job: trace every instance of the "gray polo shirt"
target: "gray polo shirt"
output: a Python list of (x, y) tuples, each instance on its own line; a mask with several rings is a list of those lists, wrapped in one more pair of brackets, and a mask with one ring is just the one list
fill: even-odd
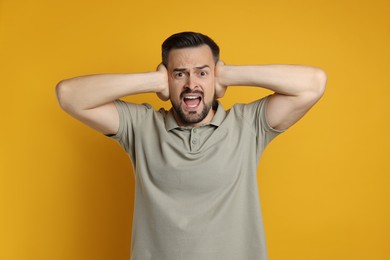
[(134, 170), (136, 183), (132, 241), (132, 260), (267, 260), (266, 244), (256, 178), (259, 158), (267, 144), (280, 133), (269, 126), (265, 118), (265, 107), (267, 97), (249, 104), (237, 104), (227, 111), (219, 104), (213, 120), (207, 124), (195, 127), (182, 127), (177, 125), (172, 112), (163, 110), (156, 111), (148, 104), (139, 105), (119, 101), (115, 102), (120, 118), (119, 132), (114, 137), (130, 156)]

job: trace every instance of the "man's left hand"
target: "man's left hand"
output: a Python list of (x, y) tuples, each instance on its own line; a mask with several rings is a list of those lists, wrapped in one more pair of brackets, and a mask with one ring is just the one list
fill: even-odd
[(223, 70), (225, 65), (223, 61), (219, 60), (216, 65), (215, 70), (215, 96), (217, 99), (223, 97), (226, 91), (227, 87), (228, 86), (224, 84), (223, 79)]

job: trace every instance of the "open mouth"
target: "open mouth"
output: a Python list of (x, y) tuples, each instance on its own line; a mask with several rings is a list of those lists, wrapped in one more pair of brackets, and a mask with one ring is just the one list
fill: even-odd
[(181, 93), (180, 97), (187, 108), (188, 109), (195, 109), (201, 104), (203, 97), (203, 92), (199, 90), (190, 91), (188, 88)]
[(183, 97), (183, 100), (187, 107), (192, 108), (194, 108), (198, 107), (201, 102), (202, 98), (200, 95), (187, 95)]

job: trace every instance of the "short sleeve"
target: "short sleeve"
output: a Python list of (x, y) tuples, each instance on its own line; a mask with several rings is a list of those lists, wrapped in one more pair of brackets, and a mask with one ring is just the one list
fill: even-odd
[(116, 100), (114, 103), (117, 109), (119, 117), (119, 125), (118, 132), (114, 135), (108, 136), (117, 141), (128, 154), (134, 155), (134, 141), (135, 131), (145, 118), (149, 112), (154, 109), (148, 104), (136, 104), (130, 103), (120, 100)]
[(268, 100), (269, 100), (270, 95), (243, 106), (243, 115), (246, 120), (250, 122), (247, 123), (251, 124), (255, 132), (259, 139), (258, 142), (260, 148), (264, 149), (268, 143), (272, 141), (275, 137), (284, 132), (284, 130), (278, 130), (271, 127), (268, 122), (266, 116), (266, 109)]

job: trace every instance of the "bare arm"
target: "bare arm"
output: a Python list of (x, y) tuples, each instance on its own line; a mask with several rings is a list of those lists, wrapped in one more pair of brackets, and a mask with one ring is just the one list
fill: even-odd
[(59, 104), (65, 111), (74, 117), (93, 128), (105, 134), (115, 134), (119, 126), (119, 119), (117, 111), (113, 101), (124, 96), (136, 94), (153, 92), (158, 93), (159, 97), (163, 99), (168, 99), (169, 95), (166, 70), (164, 66), (160, 65), (157, 71), (153, 72), (129, 74), (104, 74), (84, 76), (74, 78), (61, 81), (56, 88), (56, 92)]
[(225, 66), (222, 62), (218, 62), (216, 70), (217, 79), (216, 92), (218, 97), (222, 97), (227, 86), (260, 86), (276, 92), (271, 97), (267, 105), (267, 119), (270, 126), (276, 129), (283, 130), (288, 128), (296, 122), (320, 99), (324, 92), (327, 78), (325, 72), (319, 68), (299, 65), (269, 65), (247, 66)]

